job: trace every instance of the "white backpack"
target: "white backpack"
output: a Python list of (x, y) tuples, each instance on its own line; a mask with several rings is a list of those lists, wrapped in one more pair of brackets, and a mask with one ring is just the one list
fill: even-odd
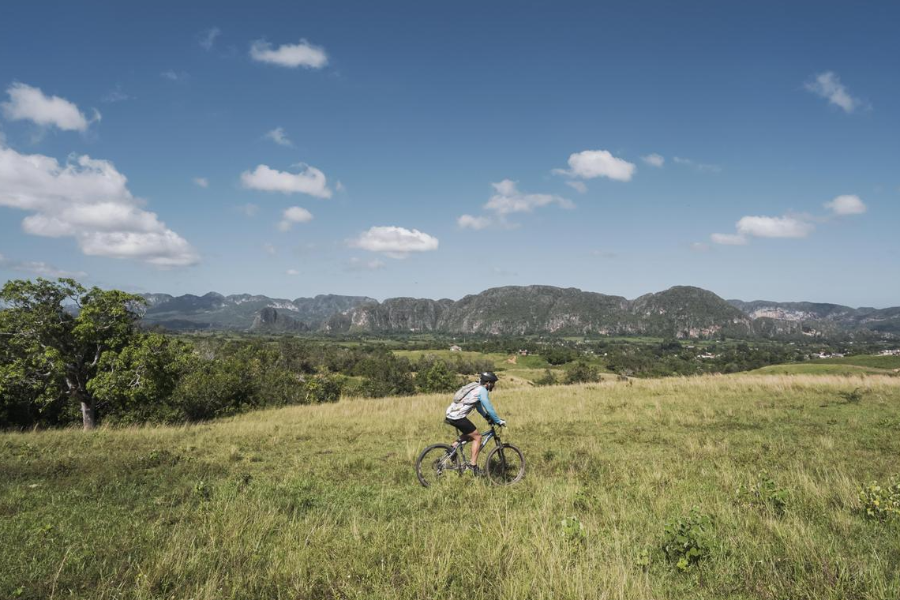
[(463, 386), (458, 390), (456, 392), (453, 397), (453, 403), (459, 403), (472, 391), (477, 388), (480, 384), (477, 382), (473, 382)]

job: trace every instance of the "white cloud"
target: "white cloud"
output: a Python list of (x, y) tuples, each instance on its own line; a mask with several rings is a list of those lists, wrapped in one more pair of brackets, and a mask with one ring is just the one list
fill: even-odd
[(736, 224), (738, 234), (749, 236), (772, 238), (806, 238), (815, 228), (813, 224), (791, 217), (744, 216)]
[(299, 275), (299, 271), (295, 269), (288, 269), (286, 272), (287, 275), (291, 276), (295, 276)]
[(209, 51), (213, 48), (216, 38), (220, 36), (222, 32), (218, 27), (213, 27), (200, 34), (199, 45), (206, 50)]
[(413, 252), (423, 252), (437, 250), (439, 243), (438, 239), (428, 234), (415, 229), (411, 230), (405, 228), (393, 226), (373, 226), (367, 231), (362, 233), (357, 239), (350, 241), (350, 246), (374, 252), (382, 253), (392, 258), (401, 259), (406, 257)]
[(324, 67), (329, 60), (323, 48), (313, 46), (303, 39), (296, 45), (284, 44), (273, 50), (271, 44), (260, 39), (252, 44), (250, 50), (250, 55), (253, 60), (291, 68), (301, 67), (318, 69)]
[(370, 271), (383, 269), (386, 265), (383, 261), (376, 259), (367, 261), (356, 257), (351, 257), (347, 265), (346, 270), (351, 271)]
[(571, 187), (581, 194), (586, 193), (588, 188), (584, 182), (580, 181), (566, 181), (565, 184)]
[(652, 166), (659, 168), (663, 167), (665, 162), (665, 158), (663, 156), (656, 153), (652, 153), (641, 158), (646, 163)]
[(293, 206), (284, 210), (281, 221), (277, 224), (280, 231), (288, 231), (297, 223), (305, 223), (310, 221), (313, 219), (313, 215), (307, 210), (301, 207)]
[[(54, 126), (66, 131), (86, 131), (90, 123), (76, 105), (66, 99), (56, 96), (46, 97), (40, 89), (21, 83), (13, 83), (7, 90), (10, 100), (0, 105), (6, 118), (10, 120), (29, 120), (43, 127)], [(100, 113), (95, 110), (95, 120), (100, 121)]]
[(588, 150), (573, 154), (568, 158), (569, 169), (554, 169), (553, 173), (585, 179), (592, 179), (598, 177), (605, 177), (620, 181), (630, 181), (636, 169), (635, 165), (624, 160), (616, 157), (606, 150)]
[(34, 274), (39, 276), (53, 278), (73, 278), (77, 279), (86, 277), (87, 273), (80, 271), (73, 272), (59, 269), (54, 266), (42, 261), (18, 261), (6, 258), (0, 253), (0, 269), (6, 269), (18, 272)]
[(47, 237), (74, 237), (84, 254), (117, 258), (129, 258), (164, 267), (192, 265), (200, 260), (197, 252), (186, 240), (171, 230), (153, 213), (141, 209), (142, 201), (134, 197), (127, 188), (127, 180), (109, 161), (92, 159), (88, 156), (72, 156), (65, 165), (60, 165), (56, 159), (41, 155), (24, 155), (5, 147), (0, 147), (0, 205), (31, 212), (22, 222), (25, 233)]
[[(701, 253), (709, 251), (709, 245), (705, 243), (699, 242), (695, 242), (690, 245), (690, 249), (695, 252)], [(713, 234), (716, 235), (721, 235), (719, 234)]]
[(238, 211), (249, 217), (253, 217), (257, 214), (259, 210), (259, 206), (255, 204), (251, 203), (246, 203), (246, 204), (235, 207)]
[(188, 73), (184, 72), (177, 72), (172, 69), (165, 71), (160, 74), (162, 78), (175, 82), (180, 82), (187, 81), (190, 77)]
[(840, 216), (862, 214), (867, 211), (867, 207), (859, 197), (855, 195), (842, 195), (836, 197), (823, 205), (834, 214)]
[(343, 183), (339, 180), (338, 180), (335, 185), (335, 191), (339, 193), (343, 193), (346, 192), (346, 188)]
[(209, 187), (209, 183), (207, 178), (201, 177), (197, 177), (193, 178), (193, 183), (199, 187), (203, 188), (207, 188)]
[(826, 99), (831, 103), (841, 108), (847, 113), (851, 113), (863, 103), (860, 100), (851, 96), (844, 85), (841, 83), (839, 77), (833, 72), (829, 71), (816, 75), (814, 80), (810, 81), (805, 84), (805, 89), (821, 97)]
[(291, 146), (293, 145), (289, 138), (285, 134), (283, 128), (279, 126), (265, 134), (264, 138), (272, 141), (277, 144), (284, 146)]
[(263, 250), (269, 255), (273, 256), (277, 254), (277, 250), (275, 246), (273, 244), (269, 243), (264, 243), (263, 246)]
[(509, 214), (523, 212), (531, 212), (536, 208), (552, 204), (557, 204), (564, 208), (573, 208), (574, 204), (569, 200), (556, 195), (542, 194), (524, 194), (517, 189), (516, 182), (507, 179), (497, 183), (491, 183), (496, 192), (483, 207), (487, 210), (493, 211), (502, 217)]
[(746, 236), (738, 234), (729, 234), (713, 233), (710, 237), (714, 243), (725, 245), (745, 245), (749, 242)]
[(459, 227), (465, 229), (467, 228), (476, 230), (480, 230), (490, 226), (492, 220), (488, 217), (480, 217), (464, 214), (457, 219), (457, 223)]
[(723, 170), (720, 166), (712, 164), (700, 163), (688, 158), (678, 157), (677, 156), (672, 159), (677, 164), (692, 167), (699, 172), (718, 173)]
[(253, 172), (245, 171), (241, 176), (242, 183), (245, 188), (271, 192), (280, 192), (285, 194), (302, 193), (321, 198), (331, 198), (332, 192), (327, 186), (326, 176), (320, 170), (308, 165), (301, 165), (302, 169), (299, 173), (282, 172), (272, 169), (266, 165), (258, 165)]

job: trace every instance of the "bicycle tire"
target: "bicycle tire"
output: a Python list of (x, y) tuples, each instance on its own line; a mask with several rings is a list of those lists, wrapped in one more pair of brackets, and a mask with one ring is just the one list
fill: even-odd
[(434, 444), (424, 449), (416, 460), (416, 474), (421, 486), (428, 487), (438, 484), (453, 472), (461, 473), (458, 454), (454, 452), (450, 445), (444, 444)]
[(488, 454), (485, 465), (486, 474), (491, 483), (497, 485), (510, 485), (521, 481), (525, 473), (525, 461), (523, 453), (516, 447), (510, 444), (505, 443), (500, 446), (496, 447)]

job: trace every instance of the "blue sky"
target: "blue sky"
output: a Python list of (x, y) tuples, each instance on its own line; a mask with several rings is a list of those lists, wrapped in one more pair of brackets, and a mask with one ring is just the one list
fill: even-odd
[(896, 3), (638, 2), (609, 5), (568, 2), (258, 2), (241, 7), (216, 3), (5, 3), (0, 9), (0, 279), (71, 274), (88, 284), (167, 293), (256, 293), (289, 298), (326, 293), (456, 298), (497, 285), (549, 284), (633, 297), (677, 285), (698, 285), (727, 298), (817, 301), (879, 307), (900, 305), (900, 70), (900, 7)]

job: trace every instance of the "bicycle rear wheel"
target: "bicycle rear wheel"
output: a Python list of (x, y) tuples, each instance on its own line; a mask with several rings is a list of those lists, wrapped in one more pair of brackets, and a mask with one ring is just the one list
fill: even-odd
[(438, 485), (453, 473), (461, 474), (463, 466), (460, 461), (458, 455), (448, 444), (433, 444), (422, 451), (416, 462), (416, 473), (419, 481), (425, 488), (434, 485)]
[(486, 460), (486, 474), (491, 483), (498, 485), (508, 485), (516, 483), (524, 477), (525, 471), (525, 459), (521, 451), (513, 445), (504, 443), (491, 451)]

